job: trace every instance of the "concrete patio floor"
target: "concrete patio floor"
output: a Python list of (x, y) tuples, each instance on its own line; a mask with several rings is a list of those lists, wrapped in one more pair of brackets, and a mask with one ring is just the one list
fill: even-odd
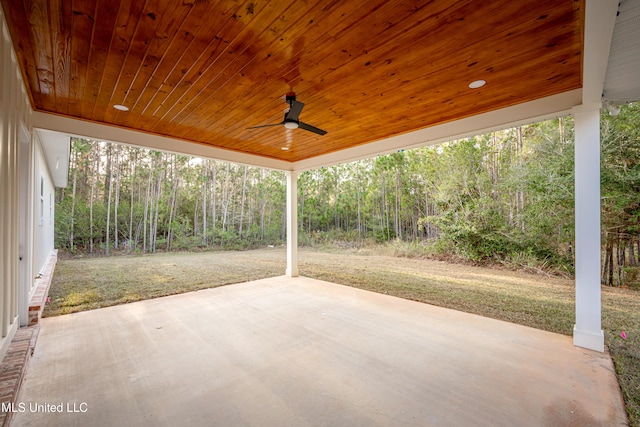
[(414, 426), (624, 426), (627, 419), (609, 355), (573, 347), (570, 337), (455, 311), (306, 278), (278, 277), (52, 318), (43, 319), (38, 342), (20, 398), (26, 411), (15, 415), (11, 426)]

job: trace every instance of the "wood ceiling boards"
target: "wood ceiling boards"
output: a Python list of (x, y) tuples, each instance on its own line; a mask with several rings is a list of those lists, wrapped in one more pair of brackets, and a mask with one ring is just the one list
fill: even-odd
[[(401, 0), (360, 2), (327, 0), (310, 1), (120, 0), (1, 0), (35, 110), (187, 140), (286, 161), (301, 160), (581, 87), (583, 0), (433, 0), (429, 1)], [(285, 94), (293, 91), (305, 105), (299, 120), (329, 131), (324, 137), (299, 129), (289, 130), (282, 127), (248, 130), (250, 126), (281, 122), (286, 109)], [(470, 81), (486, 79), (486, 86), (474, 90), (467, 88)], [(130, 107), (128, 113), (113, 109), (115, 103)]]

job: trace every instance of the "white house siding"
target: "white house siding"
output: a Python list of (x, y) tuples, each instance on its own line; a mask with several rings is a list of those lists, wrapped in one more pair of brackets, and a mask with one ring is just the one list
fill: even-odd
[(34, 246), (33, 253), (34, 265), (36, 274), (40, 273), (45, 266), (54, 247), (54, 204), (55, 190), (49, 169), (48, 169), (40, 139), (37, 132), (33, 132), (33, 141), (34, 171), (33, 175), (34, 180), (33, 203), (34, 208), (33, 223), (33, 240), (38, 243)]
[[(44, 265), (53, 248), (53, 204), (53, 184), (39, 143), (32, 142), (31, 105), (19, 70), (2, 9), (0, 9), (0, 217), (0, 360), (4, 357), (9, 344), (20, 323), (20, 318), (26, 315), (28, 297), (33, 285), (34, 277)], [(39, 198), (40, 176), (43, 180), (44, 199), (42, 224), (33, 199)]]

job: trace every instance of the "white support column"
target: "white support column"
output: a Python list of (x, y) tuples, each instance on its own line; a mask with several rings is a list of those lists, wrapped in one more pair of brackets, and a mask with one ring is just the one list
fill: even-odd
[(298, 242), (297, 195), (297, 179), (298, 173), (294, 171), (288, 171), (286, 174), (286, 204), (287, 222), (286, 227), (287, 249), (287, 261), (286, 276), (291, 277), (298, 277)]
[(602, 352), (604, 351), (604, 334), (601, 328), (601, 284), (600, 280), (601, 248), (600, 197), (600, 103), (580, 106), (573, 109), (575, 124), (575, 220), (576, 322), (574, 328), (574, 345)]

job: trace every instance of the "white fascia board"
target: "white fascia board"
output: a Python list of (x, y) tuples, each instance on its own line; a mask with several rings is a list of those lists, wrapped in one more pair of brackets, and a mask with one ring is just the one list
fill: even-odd
[(385, 139), (301, 161), (294, 163), (294, 170), (301, 171), (350, 162), (379, 155), (417, 148), (474, 136), (494, 131), (568, 115), (575, 106), (581, 104), (582, 89), (577, 89), (556, 95), (454, 121)]
[(34, 128), (58, 132), (66, 135), (102, 141), (106, 141), (178, 154), (182, 154), (225, 161), (276, 170), (292, 170), (293, 163), (235, 151), (222, 149), (207, 145), (118, 127), (41, 112), (33, 112), (32, 119)]

